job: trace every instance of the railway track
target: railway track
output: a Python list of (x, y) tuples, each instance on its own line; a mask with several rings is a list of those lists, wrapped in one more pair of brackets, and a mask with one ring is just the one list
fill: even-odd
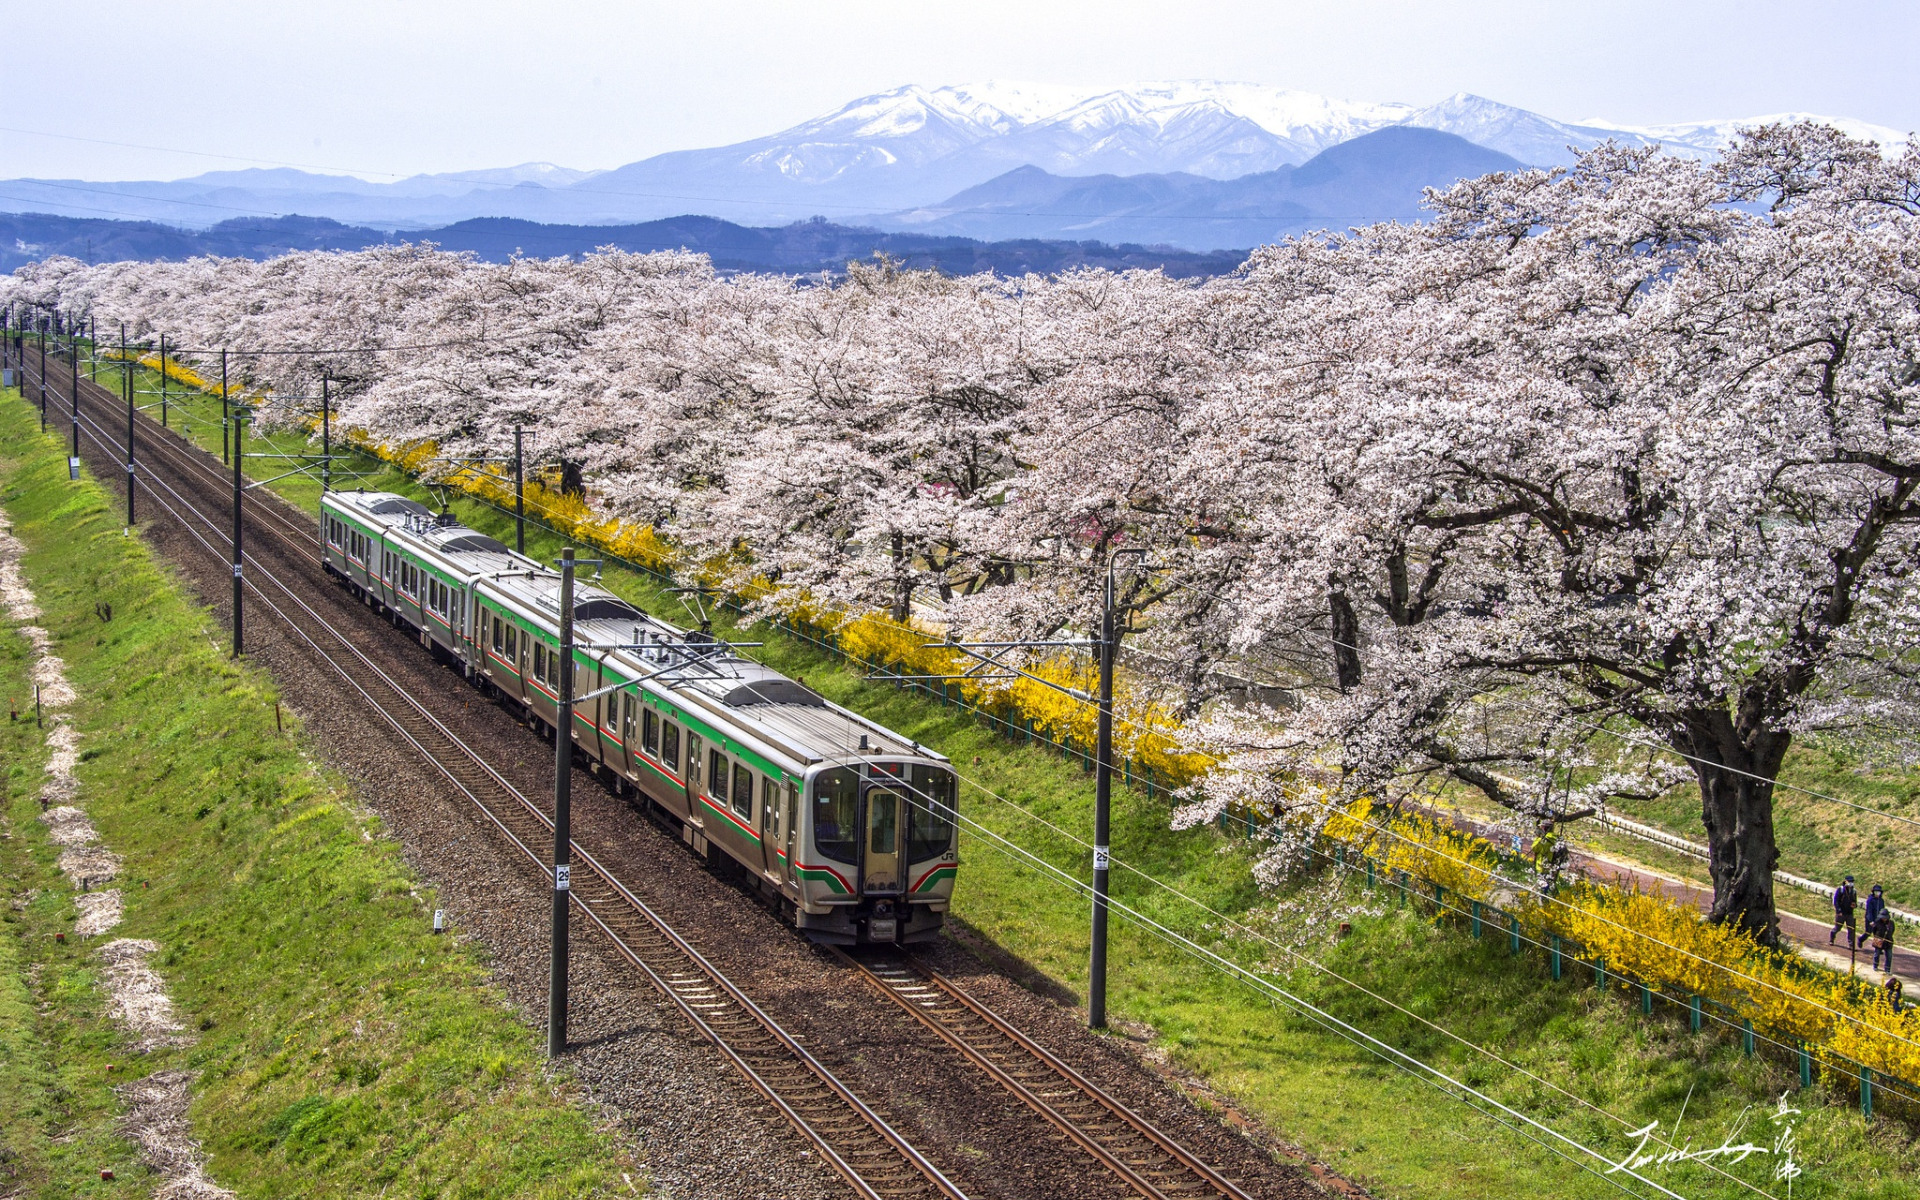
[[(962, 1196), (960, 1190), (607, 869), (575, 842), (572, 900), (591, 926), (682, 1013), (863, 1197)], [(834, 950), (836, 958), (1139, 1195), (1154, 1200), (1252, 1200), (1247, 1192), (917, 958), (901, 954), (868, 961)], [(457, 790), (549, 880), (550, 818), (398, 684), (343, 632), (331, 625), (249, 549), (244, 583), (252, 593)], [(142, 416), (135, 422), (143, 489), (215, 557), (228, 560), (231, 474), (201, 450)], [(266, 543), (310, 571), (321, 547), (317, 532), (265, 502), (249, 506), (249, 547)], [(125, 409), (117, 397), (81, 381), (83, 437), (109, 458), (124, 463)], [(197, 484), (205, 508), (196, 506), (150, 469), (155, 461)], [(117, 438), (98, 419), (106, 409), (119, 430)]]
[(958, 985), (907, 953), (875, 959), (857, 958), (835, 948), (836, 957), (1081, 1148), (1148, 1200), (1183, 1200), (1187, 1198), (1252, 1199), (1247, 1193), (1116, 1099), (1015, 1028)]
[[(569, 894), (577, 911), (766, 1098), (858, 1195), (873, 1200), (937, 1197), (965, 1200), (965, 1195), (927, 1156), (901, 1136), (693, 946), (577, 842)], [(251, 594), (459, 792), (549, 881), (550, 816), (484, 760), (253, 552), (246, 553), (243, 583)], [(157, 504), (211, 555), (228, 562), (232, 543), (222, 519), (211, 514), (204, 493), (198, 504), (151, 468), (157, 458), (206, 485), (224, 486), (228, 477), (196, 450), (150, 427), (136, 443), (144, 455), (136, 474), (150, 504)], [(117, 463), (125, 449), (98, 420), (103, 402), (83, 383), (80, 419), (83, 445)], [(290, 532), (271, 530), (284, 544)]]

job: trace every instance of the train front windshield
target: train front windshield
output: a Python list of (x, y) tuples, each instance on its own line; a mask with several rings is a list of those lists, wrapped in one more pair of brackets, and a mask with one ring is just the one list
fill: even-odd
[(954, 846), (955, 777), (949, 768), (925, 764), (908, 764), (888, 768), (868, 781), (864, 796), (861, 770), (848, 767), (830, 768), (815, 779), (812, 800), (812, 822), (815, 847), (821, 856), (840, 863), (859, 863), (863, 841), (883, 840), (868, 847), (872, 853), (892, 853), (899, 844), (894, 805), (896, 797), (905, 801), (904, 849), (908, 863), (939, 858)]
[(907, 825), (907, 848), (909, 862), (920, 862), (939, 857), (952, 847), (954, 836), (955, 777), (951, 771), (943, 767), (915, 764), (910, 769), (910, 785)]

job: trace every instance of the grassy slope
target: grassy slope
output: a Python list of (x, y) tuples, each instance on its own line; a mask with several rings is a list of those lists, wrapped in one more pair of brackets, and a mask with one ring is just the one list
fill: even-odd
[[(193, 1114), (216, 1180), (247, 1195), (580, 1196), (620, 1188), (621, 1157), (562, 1081), (547, 1077), (535, 1036), (508, 1011), (473, 947), (429, 933), (431, 901), (342, 781), (314, 763), (293, 724), (277, 733), (271, 679), (227, 661), (207, 614), (190, 606), (137, 542), (121, 537), (118, 506), (90, 483), (67, 483), (61, 447), (38, 436), (29, 408), (0, 401), (0, 476), (42, 607), (78, 691), (84, 801), (108, 845), (126, 857), (127, 919), (114, 936), (155, 938), (165, 949), (155, 960), (198, 1044), (129, 1061), (125, 1039), (100, 1022), (89, 947), (50, 939), (73, 921), (71, 896), (56, 882), (32, 797), (40, 760), (15, 751), (21, 727), (9, 728), (6, 861), (9, 889), (46, 888), (23, 913), (9, 912), (0, 964), (0, 1049), (9, 1059), (0, 1088), (0, 1134), (19, 1150), (38, 1196), (85, 1192), (83, 1173), (116, 1164), (122, 1181), (139, 1170), (109, 1135), (114, 1107), (104, 1079), (183, 1065), (201, 1073)], [(17, 680), (24, 658), (10, 633), (3, 668)], [(96, 619), (95, 600), (113, 604), (111, 623)]]
[[(1732, 1038), (1689, 1035), (1682, 1021), (1642, 1019), (1622, 995), (1601, 996), (1578, 970), (1556, 985), (1538, 956), (1510, 959), (1495, 938), (1479, 944), (1455, 927), (1438, 928), (1416, 914), (1381, 907), (1338, 946), (1310, 943), (1321, 963), (1629, 1121), (1627, 1127), (1582, 1113), (1552, 1092), (1448, 1044), (1426, 1027), (1308, 968), (1291, 972), (1285, 982), (1315, 1003), (1606, 1152), (1625, 1154), (1624, 1129), (1686, 1113), (1688, 1131), (1717, 1142), (1748, 1105), (1771, 1105), (1794, 1081), (1776, 1067), (1744, 1059)], [(1619, 1191), (1340, 1039), (1271, 1006), (1267, 1000), (1121, 922), (1114, 929), (1109, 1007), (1120, 1018), (1142, 1023), (1177, 1062), (1198, 1071), (1285, 1136), (1387, 1196), (1615, 1196)], [(973, 820), (1086, 878), (1087, 852), (1031, 819), (1042, 818), (1089, 839), (1092, 783), (1080, 768), (1038, 748), (1018, 747), (928, 699), (866, 682), (847, 663), (776, 632), (754, 628), (766, 660), (838, 700), (948, 753), (975, 783), (962, 797)], [(1087, 970), (1084, 903), (976, 835), (969, 835), (955, 915), (1070, 988), (1083, 989)], [(1247, 847), (1209, 830), (1170, 834), (1165, 803), (1119, 788), (1112, 837), (1116, 857), (1231, 915), (1261, 903), (1249, 880)], [(1843, 1106), (1811, 1105), (1798, 1126), (1808, 1172), (1793, 1188), (1798, 1196), (1908, 1196), (1920, 1151), (1885, 1126), (1864, 1142), (1860, 1117)], [(1115, 897), (1246, 962), (1281, 957), (1271, 947), (1219, 941), (1204, 914), (1123, 870), (1114, 875)], [(647, 578), (613, 570), (605, 583), (664, 616), (682, 615), (681, 603)], [(1659, 1179), (1689, 1197), (1752, 1195), (1695, 1167), (1667, 1168)], [(1321, 880), (1283, 892), (1280, 932), (1296, 931), (1301, 913), (1324, 905)], [(465, 522), (511, 541), (511, 520), (484, 506), (456, 498), (453, 506)], [(368, 463), (363, 486), (426, 495), (403, 477)], [(556, 558), (561, 540), (530, 526), (528, 552)], [(288, 481), (288, 496), (312, 510), (318, 487), (303, 479)], [(1739, 1169), (1743, 1179), (1764, 1183), (1767, 1168), (1756, 1158)]]

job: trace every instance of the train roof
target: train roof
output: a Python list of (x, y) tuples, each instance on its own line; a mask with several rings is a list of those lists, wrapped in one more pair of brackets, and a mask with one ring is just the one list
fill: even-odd
[(385, 527), (389, 533), (412, 541), (418, 549), (431, 550), (467, 574), (528, 569), (535, 561), (519, 555), (498, 540), (458, 523), (449, 512), (436, 515), (420, 502), (394, 493), (332, 492), (324, 498), (370, 522)]
[[(846, 756), (906, 756), (944, 760), (944, 756), (867, 718), (835, 704), (799, 682), (733, 651), (724, 643), (684, 629), (648, 613), (615, 594), (576, 579), (574, 600), (576, 641), (581, 652), (614, 657), (625, 675), (653, 677), (648, 682), (701, 707), (725, 709), (728, 719), (803, 759), (815, 761)], [(486, 581), (487, 588), (558, 623), (560, 574), (546, 569), (498, 575)]]
[[(801, 683), (710, 640), (650, 614), (613, 593), (576, 578), (574, 604), (576, 638), (583, 652), (614, 657), (624, 673), (673, 693), (691, 705), (724, 712), (727, 719), (795, 757), (816, 762), (839, 758), (914, 757), (945, 761), (941, 754), (824, 698)], [(560, 573), (396, 492), (330, 492), (323, 498), (417, 549), (427, 550), (498, 595), (556, 626), (559, 618)]]

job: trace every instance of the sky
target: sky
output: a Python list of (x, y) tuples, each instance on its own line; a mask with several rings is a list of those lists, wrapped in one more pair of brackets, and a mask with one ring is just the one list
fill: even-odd
[(0, 113), (0, 178), (166, 179), (247, 166), (294, 165), (376, 178), (547, 161), (578, 168), (609, 168), (665, 151), (719, 145), (772, 133), (861, 96), (910, 83), (936, 85), (999, 78), (1090, 86), (1175, 78), (1236, 79), (1357, 99), (1427, 103), (1464, 90), (1562, 119), (1648, 124), (1798, 111), (1856, 118), (1909, 131), (1920, 128), (1920, 5), (1910, 0), (1428, 0), (1312, 0), (1137, 0), (914, 3), (910, 0), (689, 0), (665, 5), (644, 0), (302, 0), (77, 0), (61, 5), (0, 0), (0, 76), (10, 101)]

